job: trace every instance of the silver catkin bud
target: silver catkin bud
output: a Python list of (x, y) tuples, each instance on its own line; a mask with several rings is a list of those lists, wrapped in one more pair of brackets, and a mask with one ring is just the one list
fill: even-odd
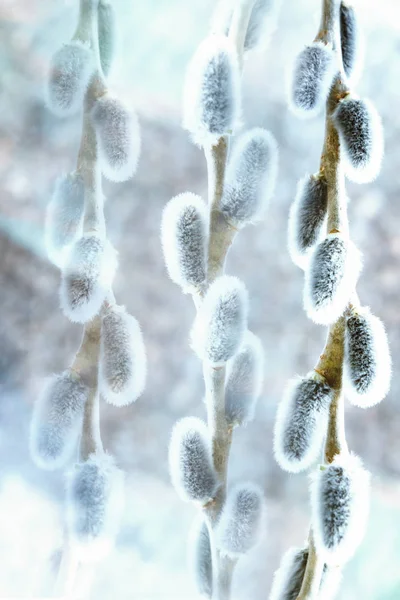
[(89, 46), (79, 41), (72, 41), (63, 46), (53, 57), (51, 62), (47, 94), (47, 100), (50, 110), (58, 116), (63, 116), (70, 115), (78, 111), (82, 107), (84, 95), (88, 86), (94, 67), (93, 58)]
[(274, 435), (274, 451), (277, 462), (286, 471), (297, 473), (309, 467), (317, 460), (322, 446), (327, 424), (329, 407), (334, 393), (323, 377), (316, 372), (312, 372), (305, 377), (296, 379), (290, 383), (281, 402), (278, 407)]
[(337, 232), (329, 235), (315, 247), (305, 274), (304, 297), (304, 307), (309, 317), (318, 324), (329, 325), (336, 321), (343, 313), (355, 288), (361, 269), (361, 255), (353, 243)]
[(116, 467), (113, 457), (104, 453), (91, 454), (85, 462), (76, 464), (69, 475), (67, 485), (67, 528), (71, 545), (81, 561), (88, 562), (102, 559), (109, 553), (113, 546), (119, 529), (124, 505), (124, 473)]
[(295, 61), (294, 70), (292, 78), (290, 103), (293, 111), (301, 117), (313, 116), (321, 110), (327, 98), (333, 79), (335, 72), (335, 60), (333, 51), (331, 45), (326, 45), (321, 42), (313, 42), (300, 53)]
[(209, 534), (207, 525), (202, 515), (195, 519), (195, 521), (190, 531), (189, 548), (189, 556), (190, 568), (193, 574), (197, 590), (201, 597), (212, 598), (213, 582), (213, 577), (212, 554)]
[(115, 10), (111, 3), (107, 0), (100, 0), (98, 6), (98, 27), (99, 49), (101, 65), (104, 75), (108, 76), (111, 69), (115, 52), (116, 38), (116, 27)]
[(369, 507), (369, 473), (365, 471), (359, 458), (353, 455), (337, 455), (332, 463), (321, 467), (314, 476), (311, 487), (312, 519), (316, 549), (327, 564), (337, 564), (345, 562), (352, 556), (362, 540), (367, 520)]
[(244, 336), (243, 343), (238, 353), (228, 362), (227, 377), (225, 395), (225, 411), (228, 424), (232, 426), (240, 425), (244, 425), (253, 419), (255, 410), (256, 403), (261, 392), (263, 380), (263, 371), (264, 355), (262, 345), (259, 339), (255, 335), (248, 331)]
[(109, 241), (94, 233), (86, 233), (78, 240), (72, 248), (63, 270), (60, 291), (61, 307), (66, 316), (73, 322), (85, 323), (93, 318), (99, 311), (110, 289), (116, 269), (117, 263), (116, 252)]
[(241, 107), (240, 76), (236, 52), (230, 40), (222, 35), (212, 35), (201, 43), (188, 69), (185, 85), (183, 111), (183, 125), (192, 135), (195, 142), (200, 145), (215, 144), (221, 136), (234, 130), (240, 118)]
[(161, 228), (161, 236), (165, 262), (171, 279), (180, 286), (186, 292), (202, 289), (206, 279), (207, 263), (208, 229), (208, 214), (206, 205), (200, 197), (191, 193), (185, 193), (175, 197), (169, 201), (164, 209)]
[(84, 208), (84, 187), (83, 180), (80, 174), (75, 172), (62, 177), (57, 182), (53, 196), (47, 208), (45, 230), (45, 237), (47, 252), (50, 259), (57, 266), (62, 267), (71, 244), (81, 235), (82, 231)]
[(290, 256), (295, 264), (304, 269), (307, 266), (311, 250), (320, 241), (326, 219), (328, 198), (327, 185), (325, 178), (319, 175), (306, 175), (298, 184), (296, 197), (290, 209), (288, 231), (288, 244)]
[(384, 145), (383, 131), (381, 120), (375, 108), (369, 101), (357, 99), (349, 95), (340, 101), (333, 114), (333, 118), (338, 130), (343, 151), (345, 171), (348, 178), (357, 183), (367, 183), (375, 179), (379, 174), (383, 157)]
[(214, 497), (218, 486), (218, 480), (212, 463), (211, 444), (208, 430), (206, 425), (201, 419), (189, 417), (177, 422), (172, 433), (169, 451), (169, 463), (172, 482), (179, 495), (186, 501), (193, 501), (204, 504)]
[(109, 403), (118, 406), (125, 406), (135, 401), (143, 392), (146, 379), (146, 354), (142, 335), (138, 321), (132, 316), (127, 314), (124, 307), (110, 306), (102, 320), (99, 374), (99, 384), (101, 393)]
[(197, 314), (191, 333), (192, 347), (201, 359), (210, 363), (214, 366), (221, 366), (234, 356), (241, 346), (244, 334), (247, 328), (248, 294), (242, 282), (235, 277), (225, 275), (216, 279), (210, 286)]
[(101, 167), (104, 174), (110, 181), (123, 182), (132, 177), (135, 173), (140, 152), (140, 134), (138, 121), (135, 113), (124, 106), (121, 101), (107, 94), (97, 100), (92, 110), (92, 119), (95, 127), (98, 145)]
[(265, 507), (263, 492), (259, 487), (251, 483), (236, 485), (229, 493), (221, 515), (217, 530), (217, 545), (222, 554), (236, 558), (247, 552), (260, 541), (264, 531)]
[(364, 408), (373, 406), (381, 401), (389, 391), (391, 376), (391, 359), (389, 346), (384, 326), (381, 320), (371, 314), (369, 308), (354, 308), (347, 317), (345, 343), (344, 382), (345, 393), (352, 404)]
[(76, 447), (81, 430), (85, 404), (90, 391), (78, 374), (70, 370), (66, 370), (62, 374), (53, 376), (49, 381), (40, 397), (34, 406), (31, 424), (30, 445), (31, 456), (38, 466), (45, 469), (54, 469), (62, 467), (69, 461)]
[(343, 0), (340, 7), (340, 27), (341, 47), (343, 66), (347, 77), (353, 82), (358, 78), (359, 71), (361, 70), (362, 57), (361, 38), (359, 25), (357, 15), (354, 6), (347, 1)]
[(268, 203), (273, 193), (275, 185), (277, 172), (278, 152), (276, 141), (270, 132), (260, 128), (255, 128), (242, 135), (235, 145), (228, 166), (223, 195), (221, 201), (221, 210), (229, 222), (237, 228), (241, 228), (247, 224), (256, 222), (263, 218)]

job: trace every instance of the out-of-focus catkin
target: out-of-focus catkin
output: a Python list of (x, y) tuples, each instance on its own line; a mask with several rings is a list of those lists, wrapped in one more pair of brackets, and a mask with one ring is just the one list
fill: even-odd
[(212, 554), (209, 533), (207, 525), (202, 515), (195, 519), (195, 521), (190, 531), (189, 542), (189, 556), (190, 568), (193, 574), (197, 590), (201, 597), (212, 598), (213, 584), (213, 577)]

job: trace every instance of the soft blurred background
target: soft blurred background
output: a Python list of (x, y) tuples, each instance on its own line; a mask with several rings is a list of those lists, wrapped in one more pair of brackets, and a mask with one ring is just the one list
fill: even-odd
[[(206, 32), (215, 0), (115, 0), (119, 26), (119, 46), (110, 85), (138, 109), (144, 145), (137, 175), (128, 184), (106, 184), (108, 234), (121, 255), (115, 286), (116, 297), (141, 323), (147, 347), (150, 372), (146, 391), (136, 404), (123, 410), (101, 405), (102, 434), (106, 448), (116, 455), (128, 478), (128, 498), (123, 528), (114, 554), (97, 571), (93, 596), (100, 600), (196, 598), (186, 563), (186, 538), (195, 510), (178, 499), (169, 481), (167, 451), (170, 432), (175, 420), (186, 415), (204, 415), (201, 367), (187, 340), (194, 313), (193, 305), (167, 277), (159, 240), (161, 212), (170, 197), (187, 189), (205, 195), (207, 187), (204, 157), (181, 128), (181, 97), (186, 64)], [(0, 0), (0, 472), (0, 598), (50, 596), (56, 552), (62, 541), (64, 474), (42, 472), (33, 465), (28, 453), (29, 420), (33, 404), (47, 375), (68, 366), (79, 344), (82, 327), (69, 323), (58, 307), (59, 272), (46, 259), (43, 242), (44, 214), (58, 175), (74, 168), (80, 137), (80, 115), (59, 121), (44, 106), (43, 91), (49, 57), (71, 36), (76, 20), (78, 0)], [(227, 271), (244, 279), (251, 297), (250, 327), (263, 340), (266, 356), (265, 384), (253, 424), (235, 433), (230, 470), (232, 483), (246, 477), (264, 486), (268, 507), (268, 532), (263, 544), (238, 564), (234, 585), (234, 599), (265, 600), (281, 555), (291, 545), (301, 545), (307, 534), (309, 520), (308, 475), (291, 476), (279, 470), (272, 456), (272, 430), (276, 408), (287, 380), (312, 368), (322, 350), (326, 331), (307, 320), (302, 308), (302, 272), (290, 262), (286, 246), (287, 219), (297, 180), (307, 171), (316, 171), (323, 138), (323, 117), (301, 122), (288, 112), (285, 95), (287, 71), (296, 52), (313, 38), (319, 18), (319, 0), (285, 1), (276, 32), (265, 50), (248, 58), (243, 82), (245, 127), (260, 125), (273, 131), (280, 145), (280, 172), (277, 189), (264, 224), (243, 230), (230, 253)], [(386, 322), (394, 366), (391, 393), (381, 405), (366, 411), (347, 406), (346, 424), (349, 446), (362, 457), (373, 476), (372, 511), (364, 543), (345, 571), (339, 599), (388, 600), (400, 599), (400, 413), (398, 409), (400, 332), (400, 208), (399, 143), (400, 19), (398, 0), (364, 0), (359, 7), (365, 34), (365, 71), (356, 92), (374, 100), (385, 125), (386, 151), (382, 172), (376, 182), (365, 186), (348, 185), (352, 237), (364, 254), (364, 268), (358, 289), (362, 301)]]

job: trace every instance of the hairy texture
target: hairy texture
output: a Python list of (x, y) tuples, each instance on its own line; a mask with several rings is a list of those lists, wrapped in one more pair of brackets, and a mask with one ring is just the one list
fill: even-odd
[[(278, 569), (275, 574), (269, 600), (296, 600), (300, 592), (308, 560), (308, 547), (304, 548), (290, 548), (285, 554)], [(340, 582), (340, 572), (336, 569), (330, 568), (325, 564), (323, 570), (318, 597), (322, 600), (333, 600), (337, 593)]]
[(204, 504), (214, 497), (218, 484), (217, 477), (212, 463), (211, 446), (207, 425), (199, 418), (187, 417), (177, 422), (172, 433), (169, 451), (169, 463), (172, 482), (179, 495), (186, 501), (195, 501)]
[(310, 262), (305, 274), (304, 301), (304, 307), (309, 317), (318, 324), (329, 325), (336, 321), (343, 313), (355, 288), (361, 269), (361, 255), (352, 242), (346, 239), (340, 234), (329, 234), (321, 243), (317, 245), (311, 257)]
[(116, 33), (115, 12), (111, 2), (104, 0), (100, 0), (98, 7), (98, 34), (100, 58), (102, 70), (105, 76), (108, 76), (111, 68), (115, 52), (116, 38)]
[(305, 269), (308, 263), (310, 252), (316, 244), (320, 241), (326, 219), (328, 197), (326, 180), (322, 176), (306, 175), (298, 184), (296, 197), (290, 209), (288, 231), (288, 242), (289, 252), (293, 262), (302, 269)]
[(202, 516), (196, 518), (190, 533), (189, 550), (190, 567), (195, 581), (197, 590), (201, 597), (212, 598), (213, 582), (213, 577), (212, 554), (209, 534), (207, 526)]
[(132, 177), (135, 173), (140, 152), (140, 134), (138, 121), (135, 113), (129, 110), (117, 99), (112, 97), (107, 94), (96, 101), (92, 111), (92, 118), (96, 131), (100, 160), (103, 173), (110, 180), (116, 182), (125, 181)]
[(50, 260), (57, 266), (61, 268), (63, 265), (69, 248), (82, 233), (82, 229), (84, 209), (84, 186), (82, 177), (79, 173), (75, 172), (64, 176), (58, 179), (53, 196), (47, 208), (45, 230), (45, 237), (47, 252)]
[(356, 12), (353, 6), (342, 0), (340, 8), (340, 24), (341, 46), (343, 65), (346, 75), (353, 83), (361, 69), (362, 58), (360, 34)]
[(264, 215), (267, 204), (273, 193), (275, 185), (277, 172), (278, 153), (276, 141), (270, 132), (260, 128), (255, 128), (243, 134), (235, 145), (228, 166), (223, 195), (221, 201), (221, 210), (231, 224), (238, 228), (242, 227), (249, 223), (258, 222)]
[(237, 125), (241, 113), (240, 75), (236, 52), (230, 40), (222, 35), (209, 37), (201, 43), (188, 69), (185, 83), (183, 113), (183, 125), (191, 134), (196, 144), (203, 145), (214, 145), (220, 137), (234, 130)]
[(259, 542), (264, 530), (265, 510), (263, 492), (259, 487), (251, 483), (239, 484), (230, 491), (219, 521), (217, 531), (217, 545), (221, 552), (234, 558), (238, 557), (248, 551)]
[(240, 347), (247, 327), (248, 297), (247, 291), (242, 283), (235, 277), (225, 275), (216, 279), (210, 286), (197, 314), (191, 333), (192, 347), (201, 359), (210, 363), (214, 366), (221, 366), (234, 356)]
[(348, 96), (338, 104), (333, 114), (333, 118), (338, 130), (343, 151), (345, 166), (345, 171), (348, 178), (357, 183), (367, 183), (375, 179), (380, 171), (384, 147), (382, 123), (374, 106), (368, 100), (361, 100)]
[(109, 242), (101, 237), (96, 233), (86, 233), (77, 241), (71, 250), (63, 272), (60, 290), (61, 307), (66, 316), (73, 322), (85, 323), (93, 318), (99, 311), (111, 286), (117, 265), (116, 252)]
[(173, 281), (179, 285), (186, 292), (191, 292), (202, 289), (206, 280), (207, 264), (208, 229), (208, 214), (206, 205), (200, 197), (191, 193), (185, 193), (175, 197), (168, 202), (163, 213), (161, 229), (161, 234), (164, 256), (169, 275)]
[(225, 397), (225, 411), (228, 424), (233, 426), (246, 424), (253, 419), (255, 410), (256, 403), (261, 392), (263, 380), (264, 355), (262, 345), (259, 339), (252, 332), (247, 331), (243, 339), (243, 343), (241, 349), (232, 359), (228, 364)]
[(138, 321), (132, 316), (127, 314), (124, 307), (112, 306), (108, 310), (102, 321), (99, 372), (99, 383), (101, 393), (109, 403), (118, 406), (125, 406), (135, 401), (143, 392), (146, 380), (146, 354), (142, 335)]
[(47, 100), (50, 110), (58, 116), (64, 116), (72, 114), (78, 111), (82, 106), (84, 95), (88, 86), (94, 68), (92, 55), (89, 46), (79, 41), (72, 41), (63, 46), (53, 57), (51, 62), (47, 94)]
[(284, 470), (295, 473), (299, 472), (309, 467), (317, 460), (322, 444), (326, 430), (329, 408), (334, 393), (324, 378), (315, 371), (303, 378), (298, 378), (290, 383), (281, 402), (278, 407), (274, 435), (274, 447), (275, 457), (278, 463)]
[(69, 536), (73, 550), (77, 553), (80, 560), (85, 561), (99, 560), (106, 556), (113, 547), (120, 525), (122, 513), (124, 506), (124, 473), (115, 466), (114, 459), (105, 453), (91, 454), (85, 462), (76, 464), (68, 477), (67, 492), (67, 523)]
[(371, 314), (368, 308), (359, 308), (351, 311), (346, 323), (344, 378), (344, 386), (346, 395), (352, 404), (364, 408), (373, 406), (381, 401), (389, 392), (391, 377), (391, 359), (389, 346), (384, 326), (381, 320)]
[(369, 505), (369, 474), (365, 471), (359, 458), (353, 455), (337, 455), (332, 463), (319, 469), (314, 476), (311, 487), (312, 519), (316, 548), (327, 564), (337, 564), (345, 562), (352, 556), (362, 540), (367, 520)]
[(48, 382), (42, 394), (34, 406), (31, 424), (30, 447), (31, 455), (35, 463), (40, 467), (46, 469), (54, 469), (62, 467), (69, 461), (76, 447), (82, 424), (85, 404), (89, 395), (90, 390), (83, 382), (77, 373), (67, 369), (62, 374), (53, 376)]
[(316, 115), (322, 108), (327, 97), (332, 83), (335, 72), (335, 65), (334, 54), (330, 45), (327, 46), (321, 42), (315, 42), (307, 47), (299, 54), (296, 60), (292, 79), (291, 96), (290, 100), (292, 110), (300, 116), (304, 117)]

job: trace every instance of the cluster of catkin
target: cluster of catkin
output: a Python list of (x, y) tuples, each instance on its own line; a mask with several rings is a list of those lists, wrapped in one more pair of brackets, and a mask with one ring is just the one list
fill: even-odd
[(63, 468), (77, 460), (67, 477), (66, 542), (70, 551), (84, 561), (101, 558), (110, 550), (119, 527), (124, 495), (124, 477), (112, 456), (103, 450), (99, 424), (99, 397), (116, 406), (125, 406), (138, 398), (145, 385), (146, 362), (143, 341), (138, 322), (116, 303), (111, 288), (117, 265), (116, 251), (107, 238), (103, 206), (102, 174), (112, 181), (124, 181), (133, 176), (139, 155), (140, 143), (137, 117), (107, 90), (106, 81), (112, 62), (115, 44), (115, 14), (110, 2), (102, 0), (81, 0), (79, 20), (75, 34), (52, 58), (48, 84), (48, 105), (52, 112), (61, 117), (72, 115), (83, 107), (83, 127), (77, 169), (59, 179), (47, 210), (46, 239), (49, 257), (61, 270), (60, 298), (62, 310), (70, 321), (85, 324), (82, 343), (70, 367), (63, 372), (52, 377), (34, 407), (31, 431), (31, 453), (36, 464), (45, 469)]
[(378, 174), (383, 154), (383, 133), (379, 117), (371, 103), (356, 96), (352, 89), (360, 70), (360, 34), (354, 7), (344, 0), (323, 0), (321, 27), (313, 43), (302, 51), (295, 62), (291, 91), (291, 106), (298, 115), (306, 117), (317, 114), (326, 102), (326, 133), (319, 173), (301, 179), (290, 213), (289, 232), (289, 250), (293, 261), (305, 271), (304, 306), (308, 316), (315, 322), (330, 327), (327, 343), (317, 365), (310, 373), (291, 382), (278, 409), (274, 442), (276, 460), (283, 469), (294, 474), (307, 469), (319, 460), (325, 443), (323, 462), (312, 477), (311, 490), (312, 519), (309, 540), (304, 548), (290, 548), (275, 576), (270, 600), (288, 600), (315, 598), (326, 600), (336, 594), (342, 565), (352, 556), (362, 539), (368, 514), (369, 476), (358, 457), (348, 451), (344, 434), (344, 396), (357, 407), (368, 408), (380, 402), (388, 392), (391, 373), (391, 362), (388, 344), (383, 324), (368, 308), (361, 306), (355, 290), (361, 267), (361, 257), (349, 234), (345, 177), (359, 183), (371, 182)]
[(257, 543), (263, 528), (265, 508), (262, 490), (253, 483), (239, 483), (228, 490), (227, 474), (232, 432), (235, 427), (246, 424), (253, 418), (256, 402), (262, 388), (263, 352), (260, 340), (248, 330), (248, 295), (243, 283), (236, 278), (224, 274), (224, 265), (227, 252), (237, 232), (245, 226), (262, 220), (275, 184), (277, 165), (277, 147), (273, 136), (265, 129), (255, 128), (241, 134), (229, 152), (230, 139), (239, 128), (241, 112), (241, 68), (244, 55), (262, 42), (276, 15), (276, 2), (247, 0), (238, 2), (224, 0), (217, 7), (210, 34), (200, 45), (188, 69), (184, 93), (183, 122), (195, 142), (204, 149), (208, 163), (209, 199), (208, 207), (201, 197), (188, 192), (173, 198), (165, 207), (162, 222), (162, 242), (167, 269), (172, 280), (193, 297), (197, 312), (191, 334), (191, 346), (202, 362), (206, 392), (207, 424), (199, 418), (187, 417), (177, 423), (172, 434), (169, 453), (170, 470), (173, 483), (182, 499), (193, 502), (200, 512), (191, 535), (191, 561), (198, 592), (203, 596), (220, 600), (229, 598), (233, 571), (238, 559)]

